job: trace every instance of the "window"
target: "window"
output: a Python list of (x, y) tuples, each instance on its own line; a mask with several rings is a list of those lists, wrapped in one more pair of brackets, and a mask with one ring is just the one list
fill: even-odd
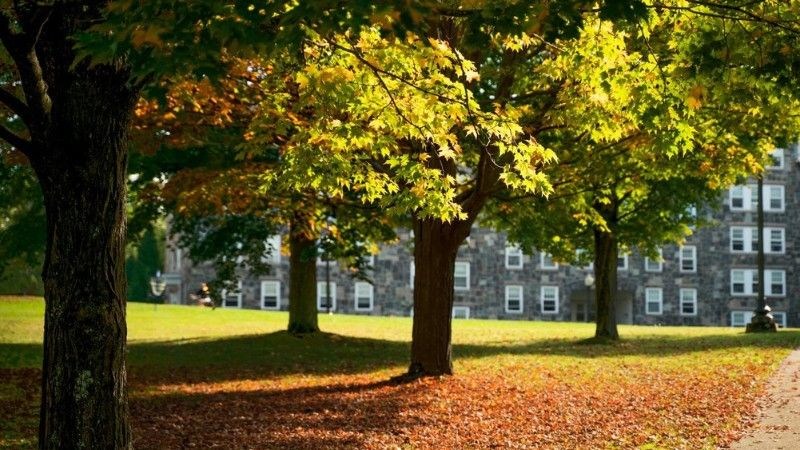
[(628, 270), (628, 255), (621, 255), (623, 256), (618, 256), (617, 261), (617, 266), (618, 270)]
[(374, 288), (372, 284), (365, 282), (356, 282), (354, 287), (355, 305), (355, 311), (372, 311), (374, 302)]
[(730, 206), (730, 210), (744, 210), (749, 208), (745, 208), (745, 198), (746, 194), (744, 186), (734, 186), (729, 190)]
[(222, 291), (222, 307), (231, 307), (242, 308), (242, 283), (240, 279), (237, 284), (237, 292), (233, 292), (229, 293), (226, 289)]
[(784, 186), (780, 185), (772, 185), (768, 186), (764, 186), (767, 200), (765, 204), (765, 211), (775, 211), (780, 212), (784, 211)]
[(785, 165), (785, 156), (784, 149), (780, 148), (776, 148), (771, 152), (770, 156), (772, 164), (767, 166), (767, 169), (771, 169), (776, 170), (784, 169)]
[(663, 251), (661, 247), (658, 250), (659, 257), (655, 260), (648, 258), (650, 257), (645, 257), (644, 267), (646, 272), (662, 272), (663, 268)]
[(555, 314), (559, 312), (559, 304), (558, 287), (554, 286), (542, 286), (540, 290), (541, 298), (541, 310), (543, 314)]
[(457, 319), (470, 319), (470, 308), (466, 306), (453, 306), (452, 311), (452, 318)]
[(685, 246), (680, 248), (680, 272), (696, 272), (696, 247), (692, 246)]
[(661, 288), (646, 288), (645, 292), (646, 314), (651, 315), (662, 315), (663, 297), (663, 292)]
[(412, 261), (409, 266), (409, 284), (412, 288), (414, 287), (415, 275), (415, 263)]
[(559, 266), (552, 258), (552, 255), (542, 252), (540, 254), (540, 270), (557, 270)]
[(785, 230), (782, 228), (765, 228), (765, 252), (770, 253), (784, 253), (785, 249)]
[(261, 309), (280, 309), (280, 282), (271, 280), (269, 281), (261, 281)]
[[(731, 311), (731, 327), (743, 327), (750, 323), (754, 314), (754, 311)], [(776, 323), (781, 327), (786, 327), (786, 312), (781, 312), (773, 311), (772, 315)]]
[(470, 286), (470, 262), (455, 262), (454, 279), (454, 286), (455, 290), (468, 290)]
[(505, 287), (505, 311), (508, 313), (523, 313), (523, 287), (519, 285), (509, 285)]
[(505, 267), (508, 269), (519, 269), (523, 268), (523, 255), (521, 249), (515, 246), (505, 247)]
[[(758, 271), (755, 269), (733, 269), (731, 272), (731, 294), (740, 296), (745, 295), (756, 295), (758, 292)], [(772, 296), (785, 296), (786, 290), (785, 284), (786, 280), (784, 270), (776, 270), (765, 270), (765, 276), (767, 283), (765, 286), (765, 295)]]
[(279, 264), (281, 261), (281, 235), (274, 235), (269, 238), (266, 242), (266, 250), (268, 253), (268, 257), (263, 258), (264, 262), (275, 264)]
[(778, 296), (783, 296), (785, 293), (785, 272), (783, 271), (775, 270), (765, 271), (765, 278), (769, 281), (765, 288), (768, 293), (767, 295)]
[(692, 288), (683, 288), (679, 290), (680, 300), (680, 315), (693, 316), (697, 315), (697, 290)]
[(328, 284), (324, 281), (317, 281), (317, 306), (318, 310), (326, 311), (328, 310), (333, 311), (336, 309), (337, 291), (337, 287), (335, 282), (330, 282), (330, 299), (327, 295), (327, 288)]
[[(759, 243), (757, 227), (734, 226), (730, 228), (730, 249), (732, 253), (756, 253)], [(784, 253), (785, 249), (785, 232), (784, 228), (770, 227), (765, 227), (764, 230), (765, 253), (780, 254)]]
[(662, 288), (645, 288), (644, 293), (645, 314), (655, 315), (659, 315), (662, 313), (664, 302), (664, 294)]
[[(731, 211), (757, 211), (759, 198), (757, 185), (748, 185), (746, 186), (734, 186), (729, 191), (729, 203)], [(764, 185), (763, 189), (766, 198), (765, 211), (770, 212), (783, 212), (785, 208), (784, 185)]]
[(740, 327), (744, 326), (751, 321), (753, 313), (752, 311), (731, 311), (731, 327)]

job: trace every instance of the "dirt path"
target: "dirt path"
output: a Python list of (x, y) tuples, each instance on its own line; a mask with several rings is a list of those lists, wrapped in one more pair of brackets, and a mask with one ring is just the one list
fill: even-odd
[(746, 433), (742, 439), (732, 444), (731, 449), (736, 450), (752, 450), (757, 449), (782, 450), (800, 449), (800, 349), (795, 349), (781, 365), (776, 373), (768, 382), (768, 395), (760, 405), (761, 410), (759, 416), (757, 425)]

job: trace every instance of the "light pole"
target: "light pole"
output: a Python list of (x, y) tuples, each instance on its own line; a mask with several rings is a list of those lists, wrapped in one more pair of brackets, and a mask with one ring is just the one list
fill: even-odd
[(154, 277), (151, 277), (149, 282), (150, 286), (150, 290), (154, 298), (154, 312), (157, 308), (157, 302), (161, 297), (166, 287), (166, 283), (159, 269), (156, 273)]
[(777, 331), (777, 325), (771, 313), (771, 308), (766, 304), (765, 295), (765, 286), (767, 282), (765, 278), (765, 261), (764, 248), (768, 241), (764, 235), (764, 204), (763, 173), (758, 176), (757, 183), (758, 196), (757, 217), (757, 231), (758, 235), (757, 264), (758, 280), (757, 305), (750, 323), (746, 326), (746, 332), (773, 332)]
[(595, 279), (591, 273), (587, 273), (586, 277), (584, 279), (584, 285), (586, 286), (587, 292), (586, 302), (584, 304), (584, 318), (586, 322), (589, 322), (589, 311), (591, 307), (592, 298), (591, 297), (591, 290), (595, 282)]

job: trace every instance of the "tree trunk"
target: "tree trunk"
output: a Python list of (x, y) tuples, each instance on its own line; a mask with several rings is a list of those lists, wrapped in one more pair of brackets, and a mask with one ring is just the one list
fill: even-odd
[(39, 439), (40, 449), (130, 449), (125, 361), (126, 343), (125, 217), (126, 207), (127, 131), (137, 95), (127, 84), (127, 75), (107, 66), (98, 66), (90, 70), (84, 66), (56, 77), (52, 92), (52, 107), (48, 132), (30, 158), (41, 184), (45, 202), (48, 235), (43, 273), (46, 306), (45, 313), (44, 350)]
[(595, 288), (596, 312), (596, 338), (619, 339), (616, 320), (615, 300), (617, 287), (617, 275), (618, 247), (616, 238), (613, 233), (595, 228), (594, 233), (595, 254), (594, 263), (596, 290)]
[(452, 374), (451, 345), (451, 323), (454, 298), (454, 270), (458, 248), (469, 233), (470, 224), (464, 222), (446, 223), (436, 220), (426, 220), (414, 219), (415, 242), (414, 255), (415, 267), (414, 290), (414, 309), (411, 360), (407, 375), (413, 377)]
[(317, 306), (317, 288), (316, 241), (309, 229), (308, 218), (301, 212), (296, 212), (292, 218), (290, 234), (290, 275), (289, 298), (289, 318), (288, 331), (293, 334), (312, 333), (318, 331)]

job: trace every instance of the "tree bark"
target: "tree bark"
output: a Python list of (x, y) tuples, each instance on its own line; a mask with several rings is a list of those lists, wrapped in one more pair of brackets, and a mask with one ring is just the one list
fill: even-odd
[(414, 255), (415, 267), (414, 290), (414, 309), (411, 360), (407, 375), (412, 377), (448, 375), (453, 373), (451, 354), (451, 323), (454, 298), (454, 269), (459, 246), (468, 235), (471, 222), (461, 222), (447, 223), (430, 219), (424, 220), (414, 219), (415, 242)]
[(316, 241), (310, 230), (309, 219), (299, 210), (293, 214), (290, 226), (290, 275), (289, 298), (289, 318), (288, 331), (293, 334), (313, 333), (318, 331), (317, 292)]
[(594, 233), (595, 256), (594, 261), (596, 287), (595, 291), (596, 309), (596, 328), (595, 337), (617, 340), (619, 336), (617, 328), (615, 303), (617, 287), (617, 276), (618, 246), (616, 238), (612, 232), (595, 228)]
[(45, 311), (44, 348), (39, 444), (42, 449), (61, 449), (130, 448), (125, 360), (126, 344), (126, 286), (124, 260), (126, 196), (126, 176), (128, 152), (127, 132), (138, 93), (128, 85), (127, 74), (109, 66), (80, 67), (53, 74), (52, 105), (47, 133), (37, 139), (37, 147), (30, 158), (42, 188), (47, 216), (47, 242), (43, 276), (46, 306)]

